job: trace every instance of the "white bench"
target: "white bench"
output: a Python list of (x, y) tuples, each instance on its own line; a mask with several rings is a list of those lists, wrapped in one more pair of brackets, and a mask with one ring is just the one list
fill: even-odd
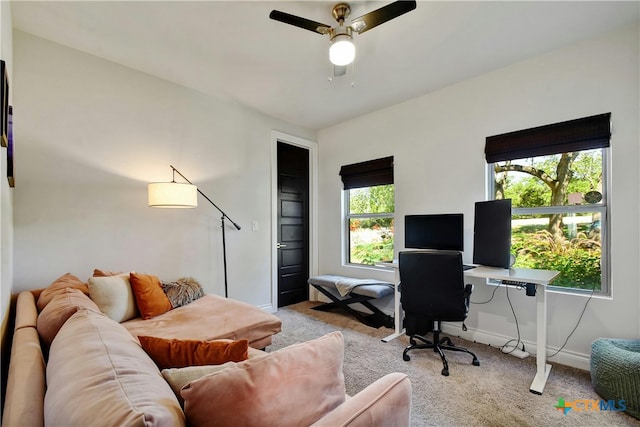
[[(310, 277), (307, 282), (333, 302), (312, 308), (315, 310), (326, 311), (338, 308), (344, 309), (366, 325), (377, 328), (382, 326), (394, 328), (394, 321), (392, 317), (384, 313), (368, 301), (373, 299), (377, 299), (394, 294), (393, 284), (375, 279), (359, 279), (343, 276), (329, 274)], [(372, 312), (371, 314), (366, 314), (352, 308), (350, 305), (358, 303), (362, 305)]]

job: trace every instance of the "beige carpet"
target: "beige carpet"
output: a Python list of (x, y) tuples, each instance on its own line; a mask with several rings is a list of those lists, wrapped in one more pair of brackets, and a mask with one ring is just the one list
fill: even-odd
[(570, 411), (565, 415), (554, 407), (560, 398), (570, 402), (583, 399), (596, 400), (601, 399), (592, 389), (588, 372), (554, 364), (542, 396), (529, 393), (529, 386), (535, 374), (535, 358), (520, 359), (503, 354), (496, 348), (455, 338), (454, 343), (474, 351), (482, 364), (478, 367), (471, 365), (471, 355), (447, 352), (450, 374), (447, 378), (441, 375), (442, 364), (438, 355), (430, 350), (413, 350), (409, 362), (402, 361), (402, 352), (409, 339), (404, 336), (385, 344), (380, 340), (393, 332), (387, 328), (376, 329), (368, 327), (342, 312), (326, 313), (310, 309), (318, 303), (304, 302), (280, 309), (276, 315), (283, 321), (283, 331), (275, 336), (267, 351), (273, 351), (295, 343), (317, 338), (331, 331), (341, 330), (345, 338), (344, 369), (347, 393), (353, 395), (389, 372), (404, 372), (410, 377), (413, 389), (412, 400), (412, 426), (640, 426), (640, 421), (623, 413), (606, 411)]

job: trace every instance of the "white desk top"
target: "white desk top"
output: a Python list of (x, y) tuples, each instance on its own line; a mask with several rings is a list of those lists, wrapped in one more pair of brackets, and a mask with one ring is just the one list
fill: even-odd
[[(508, 280), (545, 285), (550, 284), (560, 273), (559, 271), (534, 269), (512, 268), (507, 269), (501, 268), (479, 266), (474, 268), (464, 271), (464, 276), (469, 277), (488, 278), (502, 280)], [(377, 264), (380, 266), (398, 268), (398, 260), (392, 262), (388, 262)]]
[(543, 285), (548, 285), (561, 273), (558, 271), (534, 269), (512, 268), (507, 269), (479, 266), (465, 271), (464, 275), (468, 277), (472, 277), (489, 278), (503, 280), (511, 280), (520, 282), (533, 283)]

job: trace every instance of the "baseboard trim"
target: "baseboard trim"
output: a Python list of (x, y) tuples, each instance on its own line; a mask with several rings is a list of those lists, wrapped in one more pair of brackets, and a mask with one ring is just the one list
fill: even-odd
[[(460, 323), (452, 323), (442, 322), (442, 331), (449, 335), (456, 336), (471, 341), (499, 348), (510, 340), (515, 338), (483, 330), (470, 328), (466, 331), (462, 331)], [(551, 363), (556, 363), (587, 371), (590, 371), (590, 354), (579, 353), (567, 350), (563, 350), (551, 358), (549, 356), (557, 352), (559, 348), (547, 347), (547, 360)], [(537, 347), (535, 342), (527, 340), (521, 340), (524, 344), (526, 351), (530, 353), (531, 357), (535, 357)]]
[(257, 306), (257, 307), (262, 310), (272, 314), (278, 311), (276, 310), (278, 309), (274, 309), (273, 305), (271, 304), (264, 304), (262, 305)]
[[(468, 328), (466, 332), (461, 330), (461, 323), (454, 323), (442, 322), (442, 331), (451, 336), (457, 336), (467, 340), (500, 348), (508, 341), (515, 338), (479, 329)], [(585, 354), (567, 350), (563, 350), (552, 357), (548, 357), (548, 362), (561, 364), (583, 370), (590, 371), (590, 354)], [(520, 340), (524, 343), (526, 351), (530, 353), (531, 357), (535, 357), (537, 347), (535, 342), (527, 340)], [(550, 355), (556, 353), (558, 349), (557, 347), (547, 347), (547, 354)], [(394, 311), (384, 308), (380, 308), (386, 315), (394, 316)], [(320, 295), (315, 300), (323, 302), (329, 302), (328, 298)], [(358, 306), (359, 311), (368, 312), (363, 306), (361, 310)]]

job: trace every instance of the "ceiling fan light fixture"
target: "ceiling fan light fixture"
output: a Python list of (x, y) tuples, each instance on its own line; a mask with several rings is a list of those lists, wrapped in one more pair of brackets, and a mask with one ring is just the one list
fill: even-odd
[(355, 46), (352, 41), (352, 37), (347, 34), (341, 34), (335, 36), (331, 41), (329, 52), (330, 61), (335, 65), (340, 66), (344, 66), (353, 62), (355, 58)]
[[(329, 51), (330, 62), (335, 65), (334, 70), (338, 67), (345, 67), (355, 60), (355, 47), (352, 40), (352, 31), (362, 34), (379, 25), (396, 18), (416, 8), (416, 0), (398, 0), (365, 14), (352, 21), (350, 25), (345, 25), (345, 20), (349, 17), (351, 9), (348, 3), (337, 3), (332, 10), (332, 14), (338, 25), (334, 27), (318, 22), (276, 10), (272, 10), (269, 16), (271, 19), (304, 29), (322, 35), (329, 34), (331, 43)], [(343, 75), (344, 71), (335, 75)]]

